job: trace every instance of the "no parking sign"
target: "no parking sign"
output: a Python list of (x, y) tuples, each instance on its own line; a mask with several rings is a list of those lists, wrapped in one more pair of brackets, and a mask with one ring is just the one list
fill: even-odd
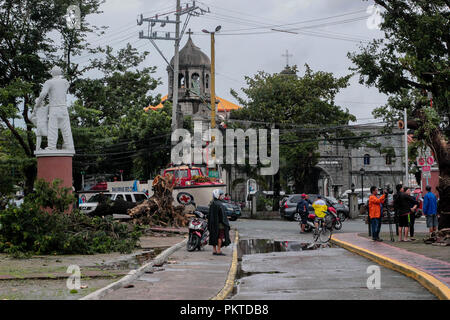
[(417, 165), (420, 166), (424, 166), (426, 163), (426, 161), (424, 157), (417, 157), (416, 162), (417, 160)]

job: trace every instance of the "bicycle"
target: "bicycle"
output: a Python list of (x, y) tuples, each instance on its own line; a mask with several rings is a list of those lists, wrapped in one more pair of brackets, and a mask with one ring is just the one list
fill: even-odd
[(317, 218), (319, 226), (313, 230), (313, 239), (315, 243), (319, 238), (322, 243), (324, 243), (328, 242), (331, 238), (332, 232), (332, 221), (331, 216), (330, 218), (328, 214), (323, 218)]

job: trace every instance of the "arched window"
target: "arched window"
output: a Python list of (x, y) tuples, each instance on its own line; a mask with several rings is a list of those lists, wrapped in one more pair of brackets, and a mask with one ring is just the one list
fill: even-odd
[(208, 89), (209, 89), (209, 75), (207, 74), (205, 78), (205, 88)]
[(193, 73), (191, 77), (191, 88), (192, 88), (199, 91), (200, 89), (200, 77), (198, 73)]
[(185, 80), (184, 75), (180, 73), (179, 76), (178, 80), (178, 84), (179, 88), (185, 88)]
[(369, 154), (365, 154), (364, 157), (364, 165), (370, 165), (370, 156)]

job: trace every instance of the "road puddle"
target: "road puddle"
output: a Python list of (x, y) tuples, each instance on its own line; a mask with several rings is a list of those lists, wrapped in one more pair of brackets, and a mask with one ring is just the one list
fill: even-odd
[(145, 264), (149, 262), (157, 256), (167, 248), (165, 246), (160, 248), (155, 248), (149, 249), (142, 253), (138, 254), (126, 259), (114, 261), (100, 265), (100, 269), (115, 270), (128, 270), (137, 269)]
[(246, 239), (244, 240), (239, 240), (238, 246), (238, 263), (235, 283), (232, 294), (226, 299), (232, 299), (239, 292), (242, 280), (247, 277), (260, 274), (264, 275), (279, 274), (285, 274), (286, 272), (276, 270), (258, 271), (244, 271), (242, 267), (242, 255), (262, 254), (278, 252), (295, 252), (315, 250), (323, 248), (331, 248), (336, 247), (329, 243), (311, 243), (296, 241), (278, 241), (271, 239)]
[(239, 252), (239, 256), (251, 254), (269, 253), (276, 252), (285, 252), (296, 251), (315, 250), (321, 248), (328, 248), (332, 246), (327, 243), (306, 243), (298, 241), (277, 241), (270, 239), (248, 239), (246, 240), (240, 240), (238, 247)]

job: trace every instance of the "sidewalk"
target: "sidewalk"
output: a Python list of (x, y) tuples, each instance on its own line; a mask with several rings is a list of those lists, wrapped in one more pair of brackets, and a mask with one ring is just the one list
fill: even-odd
[(450, 263), (440, 260), (427, 257), (423, 255), (392, 246), (386, 242), (374, 242), (371, 240), (360, 236), (356, 233), (342, 233), (340, 234), (334, 234), (332, 238), (332, 242), (348, 250), (356, 253), (372, 260), (382, 265), (402, 273), (418, 281), (430, 291), (441, 299), (450, 299)]
[(225, 286), (230, 268), (232, 264), (235, 233), (232, 229), (229, 236), (233, 242), (227, 247), (222, 250), (226, 255), (224, 256), (216, 256), (212, 255), (212, 246), (206, 246), (200, 251), (188, 252), (184, 247), (171, 254), (167, 262), (160, 266), (156, 266), (126, 286), (116, 290), (101, 298), (105, 300), (208, 300), (216, 296)]

